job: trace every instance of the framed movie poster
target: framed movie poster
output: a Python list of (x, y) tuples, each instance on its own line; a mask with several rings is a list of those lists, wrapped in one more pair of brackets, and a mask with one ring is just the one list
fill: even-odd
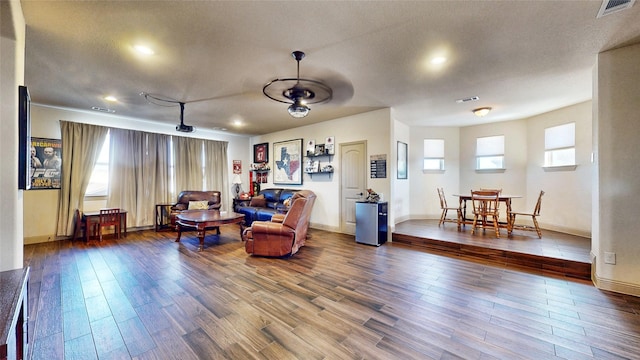
[(273, 184), (298, 185), (302, 184), (302, 139), (292, 140), (274, 143), (274, 159)]
[(42, 189), (60, 189), (61, 180), (62, 146), (61, 139), (56, 139), (36, 138), (32, 136), (30, 153), (31, 161), (31, 189), (35, 190)]
[(268, 143), (260, 143), (262, 144), (258, 144), (254, 145), (254, 163), (265, 163), (269, 161), (268, 157), (269, 157)]

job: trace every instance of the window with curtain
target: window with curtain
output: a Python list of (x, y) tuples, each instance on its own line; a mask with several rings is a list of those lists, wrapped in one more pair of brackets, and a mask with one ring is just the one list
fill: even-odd
[(444, 170), (444, 139), (424, 139), (423, 167), (423, 170)]
[(545, 156), (544, 167), (570, 166), (575, 165), (575, 122), (565, 124), (551, 127), (545, 129)]
[(130, 130), (111, 128), (99, 159), (94, 167), (89, 184), (90, 191), (85, 192), (85, 197), (94, 196), (107, 196), (107, 206), (127, 209), (129, 224), (134, 227), (152, 225), (154, 221), (154, 204), (173, 202), (181, 190), (220, 190), (225, 197), (228, 180), (227, 161), (227, 142), (181, 137)]
[(109, 151), (110, 147), (109, 132), (107, 135), (96, 163), (93, 169), (87, 189), (84, 196), (87, 197), (96, 197), (107, 196), (108, 191), (109, 165)]
[(491, 170), (504, 169), (504, 135), (497, 136), (481, 137), (477, 138), (476, 151), (476, 170)]

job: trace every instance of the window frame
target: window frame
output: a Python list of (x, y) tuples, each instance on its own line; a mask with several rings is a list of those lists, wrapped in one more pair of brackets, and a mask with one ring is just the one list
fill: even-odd
[[(476, 153), (475, 157), (476, 159), (475, 172), (502, 172), (506, 169), (505, 166), (505, 135), (492, 135), (490, 136), (484, 136), (476, 138)], [(485, 150), (481, 149), (483, 140), (487, 140), (491, 138), (501, 138), (501, 144), (493, 144), (492, 147), (501, 148), (501, 151), (496, 151), (492, 152), (489, 150)], [(481, 167), (481, 161), (491, 159), (499, 160), (499, 166), (495, 167)]]
[[(433, 172), (437, 173), (445, 171), (445, 140), (440, 138), (428, 138), (423, 140), (423, 172)], [(439, 166), (436, 168), (428, 168), (425, 166), (427, 161), (437, 161)], [(440, 149), (435, 149), (435, 147), (430, 147), (427, 142), (437, 143), (435, 142), (442, 144), (435, 146)], [(434, 151), (428, 151), (429, 148), (434, 149)]]
[[(544, 159), (543, 168), (546, 171), (552, 171), (573, 170), (577, 167), (576, 156), (575, 136), (576, 134), (576, 122), (570, 122), (562, 124), (556, 125), (545, 128), (544, 137), (545, 144), (544, 147)], [(554, 159), (559, 159), (557, 157), (568, 150), (572, 150), (572, 156), (573, 158), (571, 162), (564, 162), (554, 161)], [(569, 133), (564, 129), (570, 126), (570, 137), (568, 142), (566, 138), (559, 139), (558, 137)]]

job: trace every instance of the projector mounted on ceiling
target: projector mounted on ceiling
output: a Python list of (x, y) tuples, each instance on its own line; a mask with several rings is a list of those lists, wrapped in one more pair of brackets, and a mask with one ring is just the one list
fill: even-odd
[(175, 106), (175, 104), (179, 104), (180, 108), (180, 123), (176, 127), (176, 131), (188, 133), (192, 132), (196, 129), (192, 126), (184, 124), (184, 108), (185, 102), (178, 101), (164, 96), (157, 95), (153, 95), (145, 92), (141, 92), (140, 95), (145, 97), (146, 100), (150, 103), (161, 106)]
[(185, 103), (183, 102), (179, 102), (180, 107), (181, 111), (180, 116), (180, 124), (175, 127), (177, 131), (189, 133), (194, 131), (194, 127), (189, 125), (185, 125), (184, 122), (184, 107)]

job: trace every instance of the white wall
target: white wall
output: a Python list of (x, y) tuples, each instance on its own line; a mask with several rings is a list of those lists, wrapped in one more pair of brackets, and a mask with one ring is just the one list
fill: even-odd
[[(310, 125), (306, 125), (262, 136), (256, 136), (251, 139), (251, 145), (268, 142), (270, 151), (269, 158), (271, 169), (274, 169), (273, 154), (273, 143), (282, 141), (303, 138), (303, 146), (309, 139), (314, 139), (317, 144), (323, 143), (327, 136), (335, 136), (336, 154), (340, 144), (358, 141), (367, 141), (367, 166), (370, 155), (387, 154), (387, 179), (371, 179), (367, 167), (367, 187), (384, 194), (386, 199), (391, 193), (391, 176), (395, 176), (391, 171), (391, 161), (395, 155), (395, 150), (390, 149), (390, 134), (391, 128), (390, 109), (383, 109), (366, 113)], [(296, 189), (307, 189), (315, 192), (317, 196), (311, 218), (311, 226), (332, 231), (339, 231), (340, 225), (340, 163), (337, 154), (331, 160), (334, 167), (334, 173), (330, 175), (313, 175), (303, 174), (303, 185), (273, 185), (273, 175), (270, 172), (267, 184), (261, 184), (261, 189), (280, 187)], [(303, 125), (304, 119), (291, 121), (298, 121)], [(282, 116), (288, 116), (284, 110)], [(390, 218), (390, 224), (394, 223)]]
[[(526, 176), (526, 203), (523, 210), (532, 211), (534, 207), (540, 190), (544, 190), (540, 223), (543, 228), (584, 236), (591, 237), (592, 203), (591, 194), (593, 165), (591, 161), (592, 145), (592, 102), (588, 101), (527, 119), (528, 157)], [(577, 169), (569, 171), (552, 171), (546, 172), (542, 169), (544, 162), (544, 134), (545, 128), (564, 124), (575, 121), (576, 157)]]
[(18, 189), (18, 85), (23, 85), (24, 78), (25, 37), (26, 25), (19, 0), (0, 1), (0, 22), (2, 23), (0, 37), (0, 79), (0, 99), (0, 139), (0, 170), (0, 213), (0, 271), (23, 268), (23, 199), (24, 191)]
[[(527, 146), (526, 121), (522, 120), (513, 121), (466, 127), (460, 128), (460, 192), (470, 193), (471, 189), (488, 188), (501, 188), (505, 194), (526, 194)], [(503, 135), (505, 136), (505, 172), (476, 172), (476, 138), (481, 137)]]
[[(411, 203), (414, 202), (410, 185), (415, 177), (420, 174), (415, 170), (417, 164), (422, 164), (422, 158), (415, 156), (414, 148), (420, 145), (411, 143), (411, 131), (409, 126), (394, 119), (393, 124), (393, 136), (390, 137), (392, 158), (391, 164), (396, 164), (388, 169), (388, 175), (392, 181), (392, 188), (390, 196), (388, 197), (390, 209), (390, 218), (389, 223), (394, 225), (410, 218)], [(408, 144), (407, 163), (407, 179), (397, 179), (397, 165), (398, 160), (397, 153), (398, 142), (402, 142)]]
[[(241, 160), (246, 175), (250, 158), (249, 137), (233, 135), (201, 129), (189, 134), (176, 133), (174, 124), (160, 124), (153, 122), (133, 119), (94, 112), (86, 112), (41, 106), (32, 103), (32, 136), (37, 137), (61, 139), (59, 120), (64, 120), (113, 127), (182, 136), (186, 136), (223, 141), (228, 141), (228, 154), (229, 184), (231, 184), (232, 176), (232, 160)], [(55, 231), (57, 212), (58, 190), (32, 190), (24, 192), (24, 233), (25, 243), (33, 243), (56, 240)], [(104, 200), (86, 202), (87, 210), (94, 210), (105, 206)], [(231, 209), (232, 188), (228, 188), (223, 194), (223, 200), (228, 202), (227, 206)]]
[[(640, 117), (640, 94), (638, 85), (640, 81), (640, 73), (638, 65), (640, 61), (640, 44), (629, 46), (601, 53), (598, 57), (596, 85), (597, 114), (594, 120), (596, 150), (595, 157), (598, 168), (594, 191), (597, 195), (594, 205), (600, 209), (594, 220), (593, 252), (596, 258), (594, 281), (599, 287), (640, 296), (640, 242), (637, 237), (640, 232), (640, 223), (637, 218), (640, 189), (640, 167), (638, 160)], [(603, 259), (606, 252), (616, 253), (616, 264), (606, 264)]]
[[(439, 219), (441, 212), (439, 201), (436, 188), (443, 187), (449, 205), (456, 206), (459, 200), (452, 195), (460, 192), (460, 127), (412, 127), (410, 137), (410, 146), (409, 150), (411, 159), (410, 168), (411, 180), (410, 184), (411, 204), (410, 210), (411, 218), (420, 219)], [(430, 171), (423, 171), (424, 139), (444, 139), (445, 147), (445, 168), (444, 172)]]
[[(533, 211), (540, 190), (544, 190), (546, 194), (543, 198), (540, 223), (543, 228), (589, 237), (591, 233), (591, 185), (593, 165), (590, 160), (592, 148), (591, 113), (591, 101), (583, 103), (556, 110), (526, 119), (460, 128), (438, 127), (411, 127), (410, 148), (411, 158), (416, 160), (411, 162), (411, 194), (410, 217), (417, 219), (425, 218), (432, 219), (438, 218), (441, 212), (436, 187), (443, 187), (450, 205), (455, 205), (458, 199), (452, 195), (458, 193), (468, 194), (472, 188), (502, 188), (505, 194), (523, 196), (513, 200), (513, 209), (523, 211)], [(562, 124), (576, 121), (576, 170), (547, 172), (543, 171), (544, 157), (544, 130), (548, 127)], [(476, 137), (505, 135), (505, 172), (475, 172), (475, 157)], [(422, 172), (423, 140), (429, 138), (441, 138), (445, 140), (445, 172)], [(506, 212), (502, 209), (501, 217), (506, 219)]]

